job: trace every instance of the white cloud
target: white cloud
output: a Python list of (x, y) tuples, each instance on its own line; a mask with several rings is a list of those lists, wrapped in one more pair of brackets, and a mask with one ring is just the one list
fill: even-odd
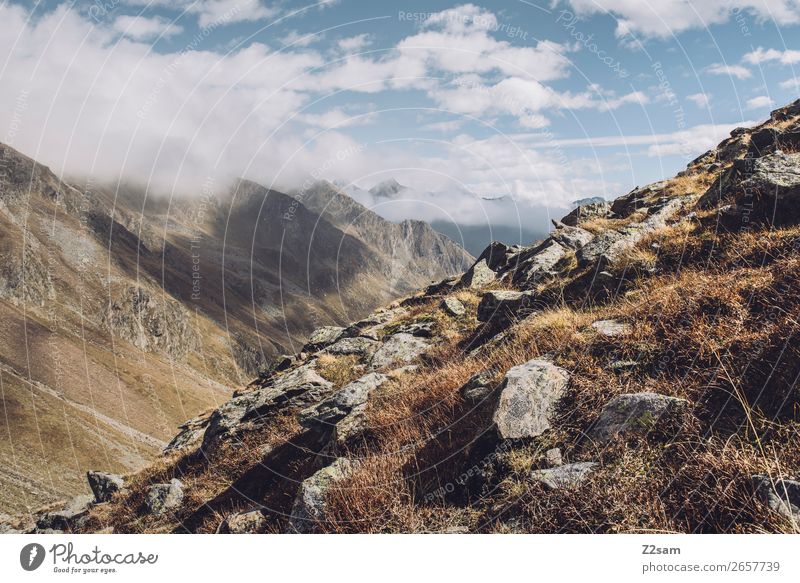
[(305, 47), (322, 40), (323, 35), (317, 34), (313, 34), (301, 33), (292, 29), (279, 40), (280, 45), (285, 47), (290, 46), (294, 48)]
[(372, 123), (375, 119), (375, 114), (370, 112), (355, 114), (351, 114), (340, 108), (334, 108), (320, 114), (314, 114), (308, 113), (298, 115), (297, 120), (309, 125), (328, 130)]
[[(156, 6), (170, 8), (196, 16), (200, 27), (212, 27), (247, 21), (255, 21), (273, 17), (279, 13), (279, 9), (275, 6), (269, 6), (262, 0), (124, 0), (124, 4), (151, 8)], [(97, 7), (104, 4), (96, 3)]]
[(759, 109), (774, 106), (774, 101), (770, 97), (766, 96), (760, 96), (750, 99), (746, 103), (746, 109)]
[(743, 80), (751, 77), (752, 75), (751, 71), (745, 67), (740, 65), (729, 65), (720, 63), (716, 63), (706, 68), (706, 72), (716, 75), (722, 75), (734, 77), (740, 80)]
[(154, 17), (132, 16), (125, 15), (115, 18), (113, 25), (113, 29), (125, 36), (135, 40), (152, 40), (161, 37), (168, 37), (179, 34), (183, 31), (182, 27), (173, 23), (169, 20), (158, 16)]
[(371, 35), (364, 33), (366, 34), (360, 34), (355, 36), (342, 39), (338, 41), (337, 45), (339, 49), (345, 52), (357, 52), (370, 45), (372, 41)]
[(800, 63), (800, 51), (794, 50), (790, 50), (782, 51), (774, 49), (765, 49), (759, 46), (757, 49), (744, 55), (743, 60), (748, 63), (754, 65), (761, 65), (770, 62), (777, 62), (782, 65), (791, 65)]
[(709, 106), (710, 100), (711, 95), (703, 92), (686, 96), (686, 99), (693, 103), (695, 105), (700, 108), (705, 108)]
[(621, 37), (631, 33), (645, 36), (667, 38), (689, 29), (702, 28), (731, 21), (738, 10), (760, 21), (774, 21), (783, 25), (800, 23), (800, 0), (706, 0), (699, 2), (692, 0), (661, 0), (656, 1), (632, 0), (564, 0), (579, 15), (611, 13), (617, 21), (617, 35)]
[(796, 78), (792, 78), (779, 83), (780, 88), (785, 90), (797, 92), (800, 91), (800, 79)]

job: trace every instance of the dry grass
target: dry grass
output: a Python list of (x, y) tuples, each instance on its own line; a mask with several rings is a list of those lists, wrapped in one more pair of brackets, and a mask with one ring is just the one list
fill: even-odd
[(324, 378), (332, 383), (338, 388), (358, 378), (363, 373), (364, 367), (359, 365), (359, 359), (357, 355), (335, 355), (324, 353), (317, 357), (316, 364), (316, 371)]

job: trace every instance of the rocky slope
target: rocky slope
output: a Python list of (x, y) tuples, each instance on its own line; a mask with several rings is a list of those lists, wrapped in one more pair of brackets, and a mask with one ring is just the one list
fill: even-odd
[(610, 203), (596, 202), (571, 212), (542, 243), (523, 248), (493, 243), (462, 276), (447, 279), (348, 326), (319, 328), (300, 352), (282, 359), (215, 410), (186, 423), (157, 464), (127, 477), (89, 474), (93, 498), (21, 519), (13, 527), (29, 531), (142, 532), (797, 532), (800, 517), (800, 419), (798, 316), (800, 309), (800, 100), (776, 112), (760, 127), (739, 130), (673, 179), (636, 189)]
[[(212, 409), (230, 397), (231, 389), (262, 371), (277, 355), (298, 349), (315, 327), (349, 322), (436, 278), (464, 270), (473, 259), (448, 239), (437, 239), (443, 255), (423, 258), (419, 248), (431, 245), (428, 232), (408, 234), (404, 242), (417, 246), (395, 263), (372, 244), (348, 234), (289, 196), (246, 181), (217, 193), (210, 189), (191, 199), (168, 199), (125, 184), (115, 187), (77, 180), (63, 181), (46, 167), (0, 143), (0, 379), (3, 388), (0, 428), (5, 437), (0, 444), (0, 513), (29, 509), (83, 491), (86, 467), (128, 473), (144, 467), (169, 442), (177, 425), (202, 411)], [(401, 278), (388, 285), (386, 275), (397, 265)], [(405, 226), (391, 225), (403, 233)]]

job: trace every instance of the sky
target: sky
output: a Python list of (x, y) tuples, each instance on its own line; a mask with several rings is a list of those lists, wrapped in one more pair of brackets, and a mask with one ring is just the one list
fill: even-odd
[(669, 177), (742, 125), (752, 125), (799, 96), (800, 0), (582, 0), (473, 2), (335, 0), (315, 3), (284, 0), (6, 0), (0, 4), (0, 140), (50, 166), (58, 175), (138, 182), (154, 193), (184, 196), (224, 188), (234, 177), (245, 177), (279, 190), (304, 189), (320, 178), (364, 189), (393, 178), (415, 190), (436, 193), (423, 204), (405, 206), (403, 212), (416, 218), (474, 224), (487, 220), (483, 200), (506, 196), (518, 213), (569, 207), (577, 199), (600, 196), (611, 200), (636, 186)]

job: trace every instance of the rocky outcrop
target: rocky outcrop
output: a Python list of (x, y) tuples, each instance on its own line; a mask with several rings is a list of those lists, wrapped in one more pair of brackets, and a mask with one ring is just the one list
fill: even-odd
[(174, 478), (168, 483), (162, 483), (151, 485), (145, 496), (144, 507), (147, 512), (158, 516), (180, 507), (184, 499), (183, 484), (180, 480)]
[(345, 327), (333, 326), (327, 326), (317, 329), (311, 334), (308, 341), (303, 348), (303, 351), (312, 352), (318, 350), (334, 343), (342, 337), (345, 331)]
[(462, 302), (454, 298), (448, 297), (441, 302), (440, 307), (449, 315), (453, 317), (460, 317), (466, 314), (466, 309)]
[(488, 265), (485, 259), (480, 259), (467, 271), (461, 279), (461, 285), (471, 288), (482, 288), (495, 281), (496, 277), (495, 273)]
[(534, 312), (534, 301), (536, 297), (535, 292), (527, 291), (500, 290), (485, 293), (479, 303), (477, 310), (477, 319), (481, 322), (491, 322), (495, 325), (500, 326), (506, 325), (511, 322), (526, 317)]
[(515, 263), (515, 267), (512, 279), (514, 284), (524, 287), (530, 287), (552, 274), (555, 267), (566, 256), (566, 249), (560, 244), (551, 238), (529, 250), (522, 250), (518, 256), (513, 257), (511, 261)]
[(406, 364), (412, 362), (429, 348), (429, 343), (411, 334), (405, 333), (399, 333), (393, 335), (386, 340), (381, 347), (377, 350), (372, 358), (371, 365), (373, 369), (381, 369), (400, 364)]
[(353, 412), (357, 408), (365, 406), (370, 393), (389, 379), (386, 375), (378, 373), (370, 373), (346, 385), (319, 403), (300, 412), (299, 417), (301, 424), (309, 427), (320, 426), (333, 426)]
[(124, 487), (124, 481), (122, 477), (118, 475), (101, 472), (89, 471), (87, 474), (87, 478), (90, 488), (94, 495), (95, 502), (102, 503), (110, 501), (114, 495)]
[(611, 203), (605, 202), (597, 202), (579, 205), (560, 221), (565, 225), (575, 227), (590, 220), (600, 218), (608, 218), (611, 214)]
[(500, 389), (500, 397), (493, 419), (501, 438), (506, 439), (532, 438), (540, 435), (551, 427), (551, 418), (555, 404), (562, 397), (567, 386), (569, 375), (565, 370), (545, 360), (535, 359), (511, 368), (506, 374)]
[(336, 487), (337, 482), (343, 481), (352, 467), (352, 462), (346, 458), (338, 458), (328, 466), (318, 471), (302, 482), (292, 508), (288, 524), (287, 531), (294, 533), (310, 533), (318, 531), (318, 522), (327, 508), (326, 497), (331, 489)]
[(783, 478), (775, 478), (762, 474), (751, 477), (756, 494), (772, 511), (776, 512), (785, 518), (796, 523), (800, 520), (800, 481)]
[(619, 395), (613, 398), (603, 409), (597, 421), (590, 431), (588, 436), (593, 440), (601, 443), (607, 441), (618, 435), (627, 436), (636, 434), (645, 435), (657, 428), (663, 417), (677, 414), (683, 411), (687, 404), (686, 400), (650, 392)]

